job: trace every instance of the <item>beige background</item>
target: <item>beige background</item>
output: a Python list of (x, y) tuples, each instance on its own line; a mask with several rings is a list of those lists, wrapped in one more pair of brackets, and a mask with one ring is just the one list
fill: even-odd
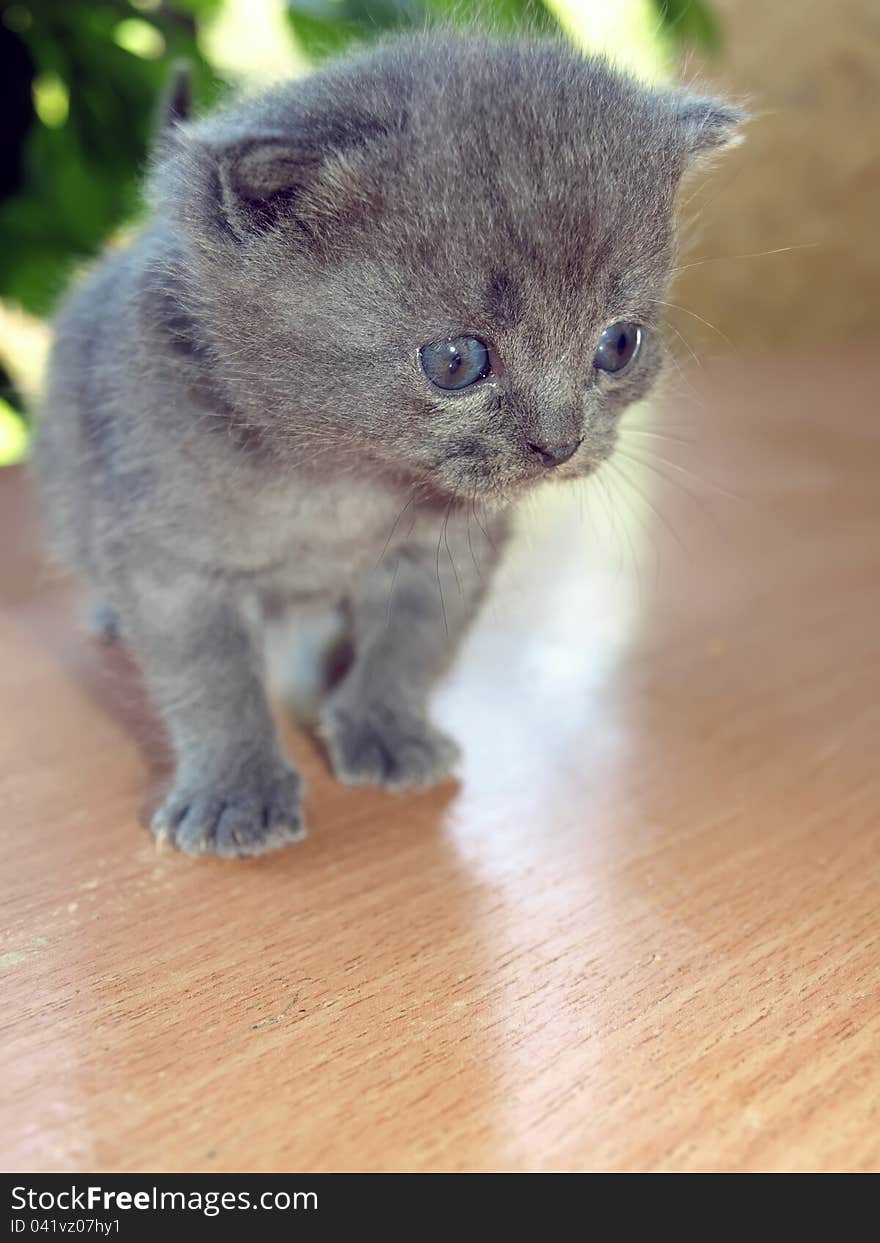
[[(738, 347), (821, 344), (870, 337), (880, 328), (880, 0), (711, 0), (724, 30), (724, 48), (716, 59), (691, 56), (683, 67), (683, 80), (726, 92), (745, 102), (757, 114), (747, 130), (747, 141), (697, 183), (688, 207), (684, 262), (708, 256), (714, 261), (680, 273), (673, 299), (712, 323)], [(702, 351), (706, 344), (720, 352), (729, 348), (723, 337), (706, 329), (694, 317), (675, 312), (672, 320)], [(751, 260), (731, 257), (782, 247), (799, 248)]]

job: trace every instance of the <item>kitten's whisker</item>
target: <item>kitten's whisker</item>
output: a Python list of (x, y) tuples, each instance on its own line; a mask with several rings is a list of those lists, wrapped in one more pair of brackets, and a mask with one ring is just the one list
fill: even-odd
[(727, 499), (743, 504), (746, 500), (742, 496), (730, 492), (713, 481), (705, 479), (682, 465), (672, 462), (658, 454), (654, 453), (654, 459), (690, 479), (699, 486), (708, 488)]
[[(684, 345), (697, 367), (702, 368), (702, 363), (690, 343), (684, 335), (668, 318), (665, 325), (675, 334), (679, 341)], [(676, 364), (680, 377), (684, 379), (684, 375), (674, 355), (670, 354)], [(690, 381), (687, 382), (690, 388)]]
[(484, 525), (479, 516), (475, 502), (473, 508), (474, 517), (482, 533), (494, 552), (497, 552), (497, 548), (491, 535)]
[[(705, 502), (705, 499), (698, 496), (679, 479), (670, 477), (653, 462), (621, 453), (619, 456), (636, 466), (652, 471), (668, 487), (674, 487), (692, 502), (719, 533), (723, 534), (723, 528), (717, 516)], [(698, 480), (701, 485), (704, 481)]]
[[(633, 487), (632, 482), (620, 468), (619, 463), (612, 463), (611, 471), (618, 483), (618, 492), (623, 497), (629, 511), (638, 523), (650, 542), (653, 555), (654, 567), (654, 587), (659, 580), (660, 566), (660, 552), (655, 527), (644, 515), (639, 513), (636, 507), (629, 504), (629, 500), (625, 496), (624, 487)], [(640, 598), (640, 603), (642, 602), (641, 591), (641, 580), (639, 580)]]
[(389, 589), (386, 605), (386, 629), (390, 622), (390, 618), (393, 593), (401, 563), (402, 558), (398, 556), (393, 573)]
[(408, 499), (395, 518), (378, 559), (374, 568), (378, 568), (383, 562), (391, 541), (401, 519), (415, 499), (417, 489), (420, 485), (416, 485), (411, 492)]
[[(674, 366), (679, 387), (675, 391), (676, 396), (684, 394), (689, 401), (694, 402), (698, 405), (702, 405), (701, 399), (690, 378), (672, 348), (667, 351), (667, 356)], [(702, 364), (686, 340), (667, 319), (665, 327), (672, 329), (690, 352), (697, 366), (702, 369)], [(668, 382), (669, 372), (661, 373), (661, 378)]]
[(458, 573), (450, 547), (448, 539), (448, 530), (447, 532), (448, 520), (452, 506), (452, 500), (444, 515), (443, 526), (443, 539), (448, 557), (451, 565), (457, 588), (460, 598), (462, 595), (462, 588)]
[[(448, 621), (443, 592), (440, 570), (440, 552), (443, 535), (443, 528), (441, 523), (441, 528), (438, 537), (435, 564), (436, 575), (440, 599), (444, 628), (447, 638), (449, 634)], [(450, 499), (449, 506), (453, 503)]]
[(713, 204), (723, 195), (727, 193), (733, 183), (733, 179), (730, 175), (726, 175), (723, 182), (719, 177), (716, 190), (700, 204), (691, 217), (685, 218), (684, 214), (688, 206), (702, 194), (707, 188), (706, 184), (700, 184), (687, 198), (681, 205), (679, 209), (679, 216), (685, 229), (690, 230)]
[(671, 276), (710, 263), (725, 262), (737, 260), (747, 260), (777, 255), (793, 251), (820, 247), (821, 242), (811, 242), (780, 247), (760, 252), (753, 252), (735, 255), (706, 257), (675, 267), (671, 271)]
[(466, 529), (468, 545), (474, 568), (479, 578), (482, 582), (482, 573), (476, 558), (471, 537), (470, 526), (471, 513), (474, 512), (476, 487), (475, 487), (471, 497), (470, 506), (466, 511)]
[(622, 439), (625, 439), (627, 435), (639, 435), (650, 438), (668, 442), (682, 446), (693, 447), (696, 443), (695, 441), (649, 430), (633, 427), (624, 426), (622, 429)]
[[(632, 566), (636, 580), (638, 598), (640, 609), (644, 602), (642, 586), (640, 562), (635, 550), (626, 520), (623, 519), (623, 528), (625, 539), (630, 552)], [(633, 521), (637, 521), (635, 513), (623, 489), (618, 486), (617, 491), (618, 497)], [(612, 467), (612, 474), (618, 480), (622, 477), (617, 467)]]
[(663, 299), (647, 299), (647, 300), (671, 309), (677, 310), (689, 315), (696, 320), (713, 331), (736, 353), (738, 353), (738, 349), (732, 340), (720, 329), (709, 321), (690, 309)]
[[(691, 554), (676, 531), (671, 524), (658, 508), (653, 504), (648, 495), (629, 475), (625, 474), (619, 462), (614, 462), (614, 468), (630, 487), (634, 489), (648, 507), (657, 520), (667, 531), (684, 554), (691, 560)], [(624, 460), (630, 460), (632, 465), (636, 465), (630, 458)]]
[(616, 516), (608, 487), (606, 472), (600, 471), (592, 477), (597, 486), (601, 488), (602, 506), (609, 533), (613, 536), (615, 552), (617, 553), (617, 561), (616, 574), (618, 579), (623, 570), (622, 549), (622, 543), (618, 534)]

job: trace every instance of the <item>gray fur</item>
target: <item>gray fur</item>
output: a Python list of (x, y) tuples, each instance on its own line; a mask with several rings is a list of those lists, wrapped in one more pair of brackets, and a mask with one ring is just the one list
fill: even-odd
[[(426, 719), (427, 696), (477, 607), (505, 538), (509, 505), (540, 480), (584, 477), (612, 452), (620, 412), (649, 389), (662, 363), (657, 317), (674, 249), (673, 208), (678, 182), (696, 154), (732, 141), (739, 115), (726, 105), (677, 93), (651, 93), (561, 45), (436, 34), (392, 42), (196, 123), (180, 123), (176, 103), (149, 181), (151, 216), (133, 246), (109, 256), (70, 297), (58, 318), (47, 405), (35, 455), (49, 530), (58, 553), (97, 585), (109, 617), (135, 651), (176, 750), (178, 774), (153, 823), (183, 850), (230, 856), (257, 854), (302, 835), (298, 778), (281, 752), (264, 692), (262, 623), (301, 605), (345, 608), (355, 652), (351, 670), (324, 700), (320, 727), (339, 778), (402, 789), (448, 775), (457, 751)], [(419, 346), (465, 333), (492, 344), (496, 373), (470, 390), (447, 394), (431, 387), (418, 365)], [(619, 380), (592, 369), (601, 329), (618, 318), (645, 325), (643, 355)], [(579, 442), (575, 456), (550, 473), (528, 446)]]

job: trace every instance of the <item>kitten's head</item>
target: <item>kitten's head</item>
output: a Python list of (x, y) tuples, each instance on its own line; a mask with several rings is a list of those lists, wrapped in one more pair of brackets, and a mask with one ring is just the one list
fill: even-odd
[(733, 142), (741, 115), (727, 104), (682, 93), (649, 91), (561, 45), (436, 35), (398, 40), (179, 132), (157, 175), (158, 190), (181, 224), (189, 283), (237, 406), (278, 452), (325, 465), (358, 460), (450, 495), (506, 498), (538, 480), (586, 475), (612, 451), (620, 413), (649, 389), (662, 363), (658, 318), (673, 255), (675, 194), (681, 177), (697, 156)]

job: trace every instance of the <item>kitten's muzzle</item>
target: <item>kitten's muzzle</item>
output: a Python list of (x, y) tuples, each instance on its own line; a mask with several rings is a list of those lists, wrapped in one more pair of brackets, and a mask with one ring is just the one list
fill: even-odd
[(527, 447), (531, 454), (539, 460), (545, 468), (554, 468), (565, 463), (575, 454), (582, 442), (582, 438), (576, 441), (552, 444), (543, 444), (527, 442)]

